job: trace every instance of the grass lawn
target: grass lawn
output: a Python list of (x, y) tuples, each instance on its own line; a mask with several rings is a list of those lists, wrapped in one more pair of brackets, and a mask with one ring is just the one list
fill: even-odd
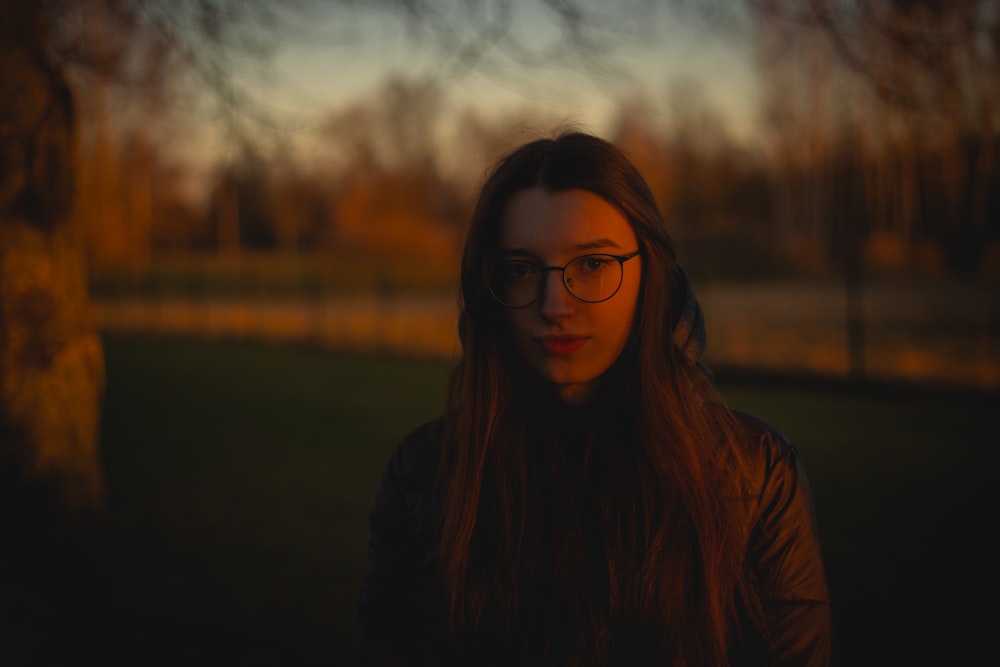
[[(109, 497), (110, 635), (119, 652), (142, 651), (139, 663), (261, 665), (348, 664), (353, 645), (354, 613), (365, 547), (367, 507), (383, 463), (400, 437), (412, 426), (440, 412), (448, 368), (438, 362), (355, 357), (310, 348), (116, 335), (106, 337), (107, 386), (102, 433)], [(728, 380), (722, 375), (719, 386), (732, 404), (777, 423), (801, 449), (815, 492), (834, 603), (838, 664), (968, 664), (994, 629), (975, 601), (991, 604), (996, 588), (992, 483), (996, 479), (998, 415), (996, 397), (900, 388), (845, 388)]]

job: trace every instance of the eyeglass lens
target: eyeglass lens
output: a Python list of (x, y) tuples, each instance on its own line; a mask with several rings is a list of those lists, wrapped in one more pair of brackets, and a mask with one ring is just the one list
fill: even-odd
[[(594, 254), (576, 258), (562, 269), (563, 282), (572, 295), (584, 302), (597, 302), (609, 299), (617, 292), (622, 280), (622, 263), (615, 256)], [(535, 302), (541, 295), (545, 279), (545, 273), (550, 270), (559, 270), (559, 267), (541, 267), (534, 263), (522, 260), (502, 260), (492, 276), (491, 289), (501, 302), (512, 307), (523, 307)]]

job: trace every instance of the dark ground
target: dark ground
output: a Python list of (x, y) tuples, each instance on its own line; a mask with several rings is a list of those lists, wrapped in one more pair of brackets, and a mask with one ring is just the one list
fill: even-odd
[[(11, 538), (2, 549), (0, 665), (138, 664), (143, 665), (349, 665), (353, 639), (353, 607), (364, 545), (364, 513), (377, 471), (398, 434), (437, 404), (431, 398), (443, 385), (444, 367), (420, 362), (391, 363), (331, 357), (312, 350), (117, 338), (108, 340), (108, 384), (103, 435), (110, 493), (108, 513), (99, 522), (71, 530), (53, 519), (38, 498), (5, 479), (4, 520)], [(732, 404), (779, 424), (800, 449), (814, 487), (833, 600), (837, 665), (978, 665), (994, 649), (997, 592), (996, 493), (1000, 415), (998, 395), (980, 390), (835, 381), (812, 377), (751, 376), (718, 369), (718, 384)], [(342, 449), (317, 446), (315, 432), (329, 430), (332, 424), (378, 424), (376, 431), (357, 434), (369, 447), (345, 441)], [(365, 414), (363, 407), (388, 386), (408, 396), (421, 386), (423, 397), (394, 415)], [(367, 385), (346, 381), (360, 373), (372, 379)], [(330, 379), (351, 385), (343, 395)]]

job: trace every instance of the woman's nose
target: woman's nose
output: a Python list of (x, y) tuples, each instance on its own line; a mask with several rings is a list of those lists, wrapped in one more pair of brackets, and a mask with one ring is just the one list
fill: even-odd
[(541, 314), (548, 319), (558, 319), (572, 314), (575, 309), (576, 300), (568, 290), (564, 282), (562, 273), (558, 271), (548, 271), (543, 284), (543, 291), (541, 297)]

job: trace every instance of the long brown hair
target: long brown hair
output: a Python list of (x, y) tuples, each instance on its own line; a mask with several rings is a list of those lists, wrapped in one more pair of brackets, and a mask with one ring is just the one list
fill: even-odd
[[(451, 377), (442, 462), (443, 527), (440, 566), (446, 612), (455, 632), (474, 631), (494, 618), (515, 643), (527, 620), (540, 614), (532, 587), (554, 577), (555, 597), (566, 602), (569, 655), (604, 663), (627, 642), (636, 648), (652, 637), (653, 650), (670, 665), (721, 665), (736, 631), (739, 612), (758, 608), (752, 578), (745, 565), (748, 526), (743, 514), (745, 464), (738, 445), (739, 425), (703, 371), (672, 342), (684, 303), (685, 281), (663, 219), (645, 180), (623, 152), (604, 140), (577, 131), (524, 144), (497, 161), (482, 188), (472, 216), (462, 259), (460, 333), (463, 354)], [(631, 224), (639, 242), (644, 272), (632, 333), (621, 356), (603, 378), (597, 399), (588, 407), (587, 432), (568, 429), (577, 442), (565, 443), (567, 429), (549, 428), (559, 401), (547, 399), (545, 386), (528, 371), (511, 344), (506, 311), (489, 293), (485, 274), (499, 243), (504, 205), (514, 193), (537, 185), (551, 191), (578, 189), (590, 191), (617, 207)], [(583, 455), (592, 493), (574, 506), (572, 484), (573, 459)]]

